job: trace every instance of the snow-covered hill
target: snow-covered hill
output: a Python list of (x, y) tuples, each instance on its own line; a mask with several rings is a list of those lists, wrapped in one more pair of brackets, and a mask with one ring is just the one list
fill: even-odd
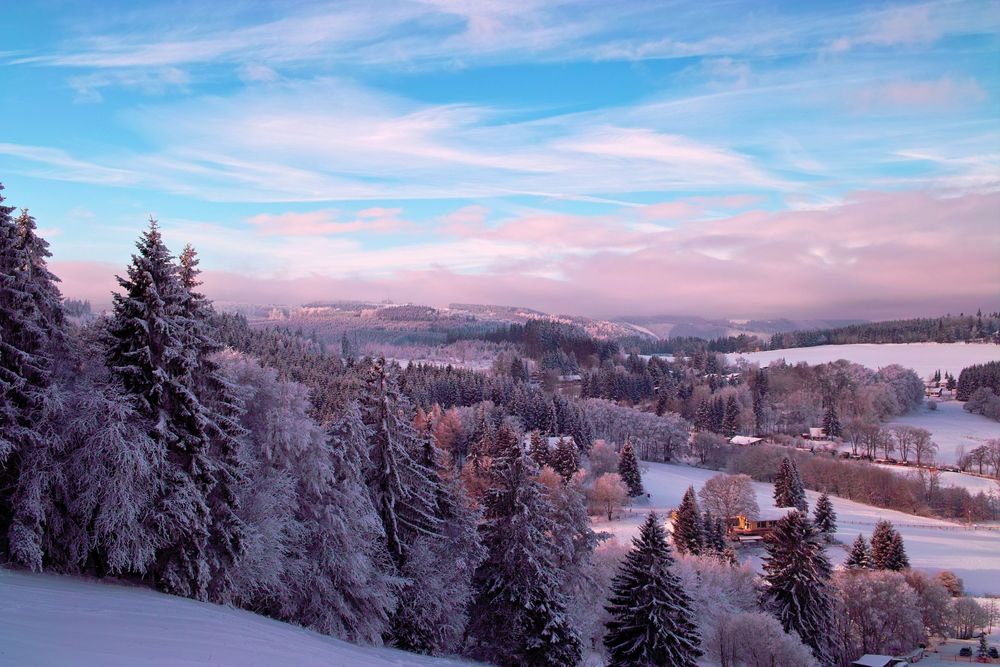
[[(1000, 593), (1000, 530), (995, 526), (970, 527), (942, 520), (916, 516), (866, 505), (837, 497), (831, 497), (838, 519), (838, 531), (834, 537), (847, 545), (861, 532), (869, 539), (876, 522), (881, 519), (889, 519), (903, 536), (912, 566), (929, 571), (952, 570), (962, 578), (968, 591), (975, 594)], [(595, 529), (611, 532), (624, 542), (629, 542), (648, 510), (653, 509), (664, 515), (679, 504), (685, 490), (691, 485), (697, 490), (717, 472), (683, 465), (644, 463), (643, 483), (651, 498), (638, 503), (623, 520), (595, 522)], [(773, 484), (753, 483), (760, 509), (773, 508)], [(847, 551), (837, 544), (827, 550), (834, 565), (843, 561)], [(814, 507), (819, 493), (806, 491), (810, 508)], [(741, 552), (759, 565), (760, 552)]]
[(0, 569), (0, 665), (63, 666), (203, 665), (244, 667), (282, 665), (336, 667), (467, 667), (475, 663), (425, 657), (383, 648), (361, 647), (294, 626), (240, 610), (162, 594), (151, 590), (44, 574), (32, 574)]
[(844, 359), (874, 369), (894, 364), (913, 369), (922, 378), (928, 377), (939, 369), (942, 373), (950, 372), (957, 377), (964, 367), (989, 361), (1000, 360), (1000, 345), (956, 343), (911, 343), (907, 344), (863, 344), (831, 345), (773, 350), (759, 352), (727, 355), (731, 363), (741, 357), (764, 366), (777, 359), (783, 359), (790, 364), (805, 362), (812, 365)]

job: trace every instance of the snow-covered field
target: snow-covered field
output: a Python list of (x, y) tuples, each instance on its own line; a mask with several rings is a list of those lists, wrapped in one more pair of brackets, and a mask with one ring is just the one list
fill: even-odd
[(742, 354), (730, 354), (726, 356), (731, 364), (740, 356), (764, 366), (777, 359), (782, 359), (791, 364), (802, 362), (813, 364), (825, 363), (843, 359), (875, 369), (893, 364), (898, 364), (914, 370), (923, 378), (931, 376), (935, 371), (950, 372), (957, 377), (964, 367), (989, 361), (1000, 360), (1000, 345), (955, 343), (912, 343), (908, 344), (865, 344), (831, 345), (813, 347), (784, 349)]
[[(995, 491), (1000, 492), (1000, 482), (996, 479), (961, 473), (946, 471), (939, 472), (941, 485), (964, 488), (973, 494), (983, 492), (988, 494)], [(876, 464), (901, 476), (916, 477), (919, 473), (915, 468), (892, 465), (886, 465)]]
[(941, 463), (950, 464), (957, 463), (960, 449), (966, 453), (992, 439), (1000, 437), (1000, 423), (979, 415), (968, 412), (963, 409), (963, 403), (956, 401), (941, 401), (936, 410), (930, 410), (925, 406), (893, 420), (889, 425), (902, 424), (924, 428), (931, 432), (933, 440), (939, 447), (935, 460)]
[[(1000, 531), (993, 527), (969, 527), (937, 519), (925, 518), (870, 506), (840, 498), (831, 497), (838, 519), (837, 540), (848, 546), (859, 532), (869, 538), (876, 522), (881, 519), (891, 520), (903, 537), (912, 566), (930, 571), (951, 570), (963, 579), (967, 590), (977, 594), (1000, 593)], [(679, 504), (685, 490), (692, 484), (697, 490), (717, 472), (674, 464), (644, 463), (643, 483), (651, 497), (649, 501), (642, 500), (621, 520), (595, 522), (595, 529), (611, 532), (621, 541), (626, 543), (636, 534), (640, 523), (651, 508), (664, 516)], [(753, 483), (761, 509), (774, 508), (772, 484)], [(828, 549), (832, 562), (838, 565), (846, 556), (846, 548), (835, 544)], [(749, 558), (759, 565), (760, 549), (750, 557), (745, 550), (740, 556)], [(807, 491), (810, 508), (814, 506), (819, 493)]]
[(243, 667), (285, 665), (328, 667), (450, 667), (471, 666), (470, 662), (430, 658), (383, 648), (361, 647), (244, 611), (162, 594), (151, 590), (82, 580), (76, 578), (0, 570), (0, 665), (63, 666), (205, 665)]

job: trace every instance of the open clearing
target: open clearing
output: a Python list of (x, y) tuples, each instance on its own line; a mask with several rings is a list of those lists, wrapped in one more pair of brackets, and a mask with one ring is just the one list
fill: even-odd
[(940, 463), (949, 464), (957, 463), (960, 452), (966, 453), (992, 439), (1000, 438), (1000, 423), (980, 415), (968, 412), (963, 409), (964, 403), (956, 401), (940, 401), (936, 410), (928, 410), (926, 405), (891, 421), (889, 425), (901, 424), (923, 428), (931, 432), (933, 441), (939, 446), (935, 460)]
[(63, 666), (204, 665), (242, 667), (281, 665), (336, 667), (467, 667), (476, 663), (431, 658), (389, 649), (357, 646), (295, 626), (237, 609), (185, 599), (146, 589), (78, 579), (73, 577), (26, 573), (0, 569), (0, 607), (4, 616), (0, 626), (0, 665)]
[(729, 362), (733, 363), (741, 357), (764, 366), (778, 359), (783, 359), (790, 364), (805, 362), (811, 365), (830, 362), (843, 359), (874, 369), (896, 364), (912, 369), (923, 378), (931, 376), (935, 371), (950, 372), (957, 377), (961, 370), (968, 366), (1000, 359), (1000, 345), (955, 343), (911, 343), (907, 344), (865, 344), (831, 345), (773, 350), (759, 352), (727, 355)]
[[(1000, 593), (1000, 530), (986, 526), (971, 527), (936, 519), (919, 517), (895, 511), (878, 508), (831, 496), (838, 519), (838, 531), (834, 538), (848, 546), (860, 532), (869, 538), (876, 522), (883, 518), (891, 521), (903, 536), (912, 567), (929, 571), (952, 570), (962, 578), (968, 591), (977, 594)], [(693, 485), (697, 491), (707, 479), (719, 473), (690, 466), (645, 462), (642, 481), (650, 497), (649, 502), (642, 498), (622, 519), (609, 522), (595, 520), (595, 530), (611, 531), (621, 542), (627, 542), (635, 535), (642, 520), (651, 508), (666, 518), (669, 511), (677, 506), (688, 486)], [(773, 485), (754, 482), (760, 509), (773, 508)], [(837, 566), (846, 556), (846, 547), (834, 545), (827, 550), (832, 562)], [(763, 550), (758, 548), (740, 551), (740, 558), (752, 561), (757, 567)], [(813, 507), (819, 494), (807, 490), (808, 503)]]

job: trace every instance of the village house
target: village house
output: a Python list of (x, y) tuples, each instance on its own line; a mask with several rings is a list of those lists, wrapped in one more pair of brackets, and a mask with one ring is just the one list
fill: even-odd
[(730, 438), (729, 443), (738, 446), (754, 446), (763, 442), (765, 438), (737, 435)]
[(783, 518), (796, 508), (785, 507), (787, 508), (762, 509), (754, 519), (743, 515), (738, 515), (729, 522), (728, 530), (731, 537), (742, 543), (751, 543), (760, 542), (773, 531), (778, 521)]
[(888, 656), (872, 654), (867, 654), (851, 663), (851, 667), (908, 667), (909, 663), (905, 659)]

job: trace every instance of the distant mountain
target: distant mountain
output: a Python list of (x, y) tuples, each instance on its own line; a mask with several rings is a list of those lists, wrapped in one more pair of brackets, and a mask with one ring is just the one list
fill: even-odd
[(784, 318), (777, 319), (745, 320), (712, 319), (695, 316), (673, 315), (655, 315), (651, 316), (632, 316), (618, 318), (614, 321), (643, 333), (661, 338), (696, 337), (711, 340), (744, 334), (769, 339), (773, 334), (801, 330), (811, 330), (837, 328), (867, 322), (859, 319), (806, 319), (796, 320)]

